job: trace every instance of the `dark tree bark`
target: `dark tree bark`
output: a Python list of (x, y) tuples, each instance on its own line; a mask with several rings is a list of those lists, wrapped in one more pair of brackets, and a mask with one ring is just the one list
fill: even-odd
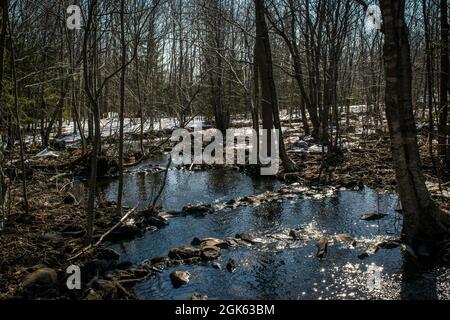
[(117, 199), (117, 209), (121, 214), (122, 212), (123, 186), (123, 173), (124, 165), (123, 160), (124, 138), (124, 122), (125, 100), (125, 87), (126, 65), (126, 53), (125, 30), (125, 24), (124, 20), (125, 10), (125, 0), (120, 0), (120, 31), (121, 53), (121, 64), (120, 87), (120, 97), (119, 126), (119, 149), (118, 153), (119, 173), (118, 194)]
[[(297, 12), (294, 4), (292, 0), (289, 0), (289, 6), (290, 30), (286, 30), (283, 22), (282, 27), (278, 27), (276, 22), (271, 19), (269, 19), (276, 32), (284, 41), (290, 53), (292, 60), (292, 64), (294, 71), (294, 77), (298, 85), (302, 99), (302, 102), (300, 108), (304, 130), (306, 135), (310, 135), (311, 133), (308, 123), (308, 120), (306, 114), (306, 109), (308, 111), (313, 128), (312, 132), (312, 136), (317, 139), (319, 136), (320, 127), (319, 116), (317, 113), (317, 106), (314, 106), (310, 98), (307, 93), (304, 80), (304, 70), (303, 72), (300, 50), (297, 37), (296, 22), (298, 19), (296, 16)], [(280, 15), (276, 8), (277, 4), (273, 4), (274, 9), (276, 12), (279, 19), (281, 20)]]
[(439, 123), (438, 131), (439, 139), (439, 155), (444, 162), (447, 169), (450, 168), (450, 157), (449, 136), (448, 119), (449, 115), (448, 108), (448, 95), (450, 91), (449, 84), (449, 70), (450, 72), (449, 63), (449, 34), (448, 11), (448, 4), (447, 0), (440, 0), (441, 14), (441, 42), (440, 46), (441, 50), (441, 62), (440, 85)]
[(93, 0), (90, 4), (88, 10), (88, 17), (83, 40), (83, 46), (82, 50), (83, 56), (83, 71), (85, 92), (89, 101), (90, 110), (89, 114), (92, 114), (95, 123), (91, 155), (91, 169), (89, 181), (89, 186), (88, 199), (86, 211), (87, 223), (87, 231), (86, 242), (91, 244), (94, 230), (95, 206), (95, 201), (97, 178), (97, 169), (99, 151), (101, 142), (100, 119), (98, 100), (96, 92), (92, 92), (91, 82), (93, 78), (89, 69), (90, 65), (88, 59), (88, 45), (91, 35), (94, 16), (97, 5), (97, 0)]
[(433, 145), (434, 135), (434, 117), (433, 98), (434, 94), (433, 85), (433, 79), (432, 62), (433, 56), (431, 42), (431, 34), (429, 22), (430, 17), (429, 9), (427, 3), (428, 0), (422, 0), (422, 5), (424, 21), (425, 42), (426, 50), (426, 97), (428, 106), (429, 134), (429, 152), (430, 156), (433, 160), (434, 165)]
[(225, 37), (223, 29), (221, 25), (222, 3), (218, 0), (206, 0), (204, 5), (207, 10), (206, 16), (207, 43), (208, 49), (207, 47), (206, 57), (208, 70), (209, 80), (211, 88), (211, 103), (216, 126), (224, 135), (229, 126), (229, 112), (226, 108), (224, 100), (224, 77), (223, 54), (225, 43)]
[(428, 242), (435, 243), (443, 238), (447, 233), (447, 228), (445, 224), (448, 220), (432, 200), (425, 184), (425, 180), (421, 170), (421, 162), (418, 148), (416, 126), (413, 112), (412, 97), (412, 74), (408, 31), (405, 20), (405, 0), (381, 0), (380, 4), (384, 23), (383, 28), (385, 36), (384, 51), (384, 56), (386, 83), (385, 95), (386, 113), (389, 126), (391, 141), (391, 147), (398, 186), (398, 190), (402, 204), (404, 220), (403, 234), (404, 240), (415, 249), (421, 244)]
[[(3, 94), (3, 89), (4, 67), (4, 61), (5, 49), (6, 39), (8, 24), (8, 1), (6, 0), (2, 1), (1, 5), (2, 15), (2, 25), (0, 39), (0, 101), (1, 101)], [(4, 120), (2, 116), (0, 122)]]
[[(286, 152), (281, 127), (281, 123), (279, 115), (278, 100), (275, 84), (273, 72), (272, 54), (268, 30), (265, 15), (264, 0), (255, 0), (256, 26), (256, 37), (255, 62), (258, 66), (261, 89), (261, 98), (263, 129), (271, 130), (274, 127), (279, 130), (279, 149), (280, 157), (286, 172), (291, 172), (296, 170), (296, 166), (288, 156)], [(268, 151), (270, 152), (271, 139), (268, 133)]]
[[(2, 101), (3, 93), (4, 62), (5, 47), (8, 23), (8, 1), (4, 1), (1, 3), (2, 17), (2, 26), (0, 38), (0, 102)], [(5, 213), (4, 208), (6, 200), (6, 189), (7, 191), (6, 179), (2, 168), (3, 164), (3, 153), (4, 149), (3, 140), (3, 136), (0, 136), (0, 211), (2, 215), (0, 217), (0, 233), (2, 230), (5, 218)], [(2, 115), (0, 118), (0, 126), (10, 125), (6, 123), (7, 119), (8, 118)]]

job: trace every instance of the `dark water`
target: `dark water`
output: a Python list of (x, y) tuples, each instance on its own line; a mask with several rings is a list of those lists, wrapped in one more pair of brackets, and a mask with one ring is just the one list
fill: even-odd
[[(215, 212), (204, 217), (191, 216), (172, 218), (167, 227), (147, 234), (142, 238), (114, 247), (122, 253), (122, 259), (137, 264), (156, 256), (167, 255), (171, 248), (189, 245), (194, 237), (207, 237), (222, 238), (244, 232), (256, 234), (262, 243), (252, 246), (223, 250), (218, 262), (223, 268), (219, 270), (212, 268), (210, 262), (200, 266), (182, 266), (167, 269), (154, 279), (136, 286), (135, 291), (139, 299), (188, 299), (194, 294), (206, 295), (212, 299), (449, 299), (448, 270), (420, 268), (404, 257), (401, 248), (383, 249), (363, 260), (358, 259), (358, 255), (371, 249), (377, 243), (385, 239), (397, 239), (401, 228), (401, 217), (395, 210), (398, 201), (396, 196), (391, 194), (377, 194), (367, 188), (361, 191), (336, 191), (323, 197), (311, 198), (300, 196), (296, 199), (264, 205), (257, 208), (245, 207)], [(204, 172), (170, 171), (161, 200), (162, 208), (177, 211), (187, 204), (200, 202), (211, 203), (224, 201), (279, 188), (280, 183), (270, 179), (251, 178), (235, 171), (221, 170)], [(156, 193), (164, 175), (153, 175), (141, 173), (149, 166), (145, 164), (125, 176), (125, 205), (145, 207)], [(321, 260), (316, 257), (316, 241), (322, 236), (332, 237), (344, 233), (353, 236), (358, 242), (356, 247), (336, 241), (330, 243), (326, 258)], [(168, 275), (175, 270), (187, 271), (191, 273), (190, 283), (178, 289), (173, 288)], [(387, 218), (374, 222), (360, 221), (361, 214), (375, 211), (389, 214)], [(374, 278), (370, 267), (382, 268), (380, 287), (372, 288), (369, 280)], [(306, 240), (296, 241), (288, 239), (289, 229), (301, 228)], [(117, 186), (113, 183), (101, 189), (106, 198), (115, 198)], [(227, 272), (225, 266), (230, 257), (236, 261), (238, 267), (234, 273)]]

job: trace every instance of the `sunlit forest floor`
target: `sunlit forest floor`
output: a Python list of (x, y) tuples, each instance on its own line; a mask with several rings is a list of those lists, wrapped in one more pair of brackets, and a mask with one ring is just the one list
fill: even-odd
[[(192, 216), (196, 217), (224, 211), (245, 210), (240, 208), (269, 208), (277, 203), (287, 203), (298, 198), (317, 200), (346, 191), (362, 191), (370, 189), (375, 194), (394, 194), (396, 185), (389, 145), (389, 137), (386, 128), (362, 127), (364, 113), (354, 113), (349, 124), (341, 128), (342, 152), (325, 153), (321, 146), (303, 134), (299, 121), (284, 119), (283, 129), (289, 155), (298, 164), (299, 172), (285, 174), (282, 169), (276, 179), (242, 192), (212, 192), (210, 202), (193, 199), (179, 200), (184, 187), (187, 193), (195, 189), (195, 184), (205, 182), (195, 175), (183, 182), (181, 174), (222, 169), (217, 166), (198, 165), (192, 166), (171, 166), (169, 179), (181, 179), (171, 182), (181, 188), (166, 190), (157, 211), (150, 212), (147, 206), (155, 196), (166, 172), (164, 156), (174, 147), (170, 142), (162, 143), (170, 137), (171, 129), (161, 126), (159, 130), (145, 130), (145, 148), (151, 152), (149, 159), (143, 160), (138, 147), (138, 134), (130, 129), (126, 135), (126, 176), (137, 175), (143, 179), (154, 177), (148, 189), (139, 192), (144, 198), (135, 198), (132, 193), (125, 195), (125, 213), (129, 213), (128, 220), (114, 228), (121, 218), (110, 192), (108, 197), (102, 190), (114, 188), (117, 175), (117, 134), (109, 127), (103, 140), (103, 154), (99, 165), (100, 177), (95, 222), (95, 241), (99, 241), (96, 247), (84, 251), (86, 186), (89, 169), (89, 156), (82, 156), (81, 148), (68, 127), (64, 138), (55, 141), (52, 147), (44, 152), (38, 143), (33, 144), (29, 134), (26, 149), (28, 194), (31, 216), (23, 216), (23, 199), (21, 195), (21, 171), (16, 169), (19, 158), (18, 147), (7, 155), (8, 161), (5, 171), (10, 179), (9, 202), (3, 229), (0, 234), (0, 298), (23, 297), (37, 298), (86, 299), (184, 298), (170, 293), (162, 296), (136, 295), (133, 288), (167, 269), (183, 265), (197, 266), (207, 261), (215, 269), (222, 269), (222, 265), (215, 261), (222, 255), (228, 258), (222, 262), (224, 269), (231, 274), (239, 265), (239, 258), (227, 257), (225, 251), (231, 248), (273, 244), (274, 232), (264, 228), (256, 228), (253, 233), (242, 230), (234, 236), (235, 226), (223, 234), (223, 238), (210, 238), (199, 233), (190, 245), (173, 236), (181, 247), (171, 247), (168, 256), (148, 256), (142, 261), (130, 262), (123, 258), (124, 243), (167, 227), (173, 218)], [(374, 237), (370, 239), (347, 233), (326, 235), (311, 231), (309, 227), (288, 228), (277, 230), (278, 241), (312, 241), (316, 246), (310, 259), (333, 259), (333, 255), (327, 256), (328, 246), (338, 243), (360, 250), (357, 260), (363, 260), (383, 249), (395, 249), (400, 247), (397, 229), (393, 237)], [(439, 179), (429, 154), (426, 132), (419, 131), (419, 139), (424, 171), (429, 189), (433, 197), (443, 209), (450, 210), (450, 184)], [(68, 290), (66, 286), (66, 269), (71, 264), (82, 265), (83, 291)], [(233, 166), (220, 175), (241, 179), (255, 176), (255, 170), (250, 166)], [(189, 282), (190, 272), (175, 271), (170, 274), (172, 286), (179, 287)], [(361, 210), (357, 215), (367, 214), (362, 220), (374, 221), (383, 220), (384, 214), (379, 207), (373, 212)], [(260, 297), (299, 298), (287, 292), (278, 293), (272, 288), (270, 293), (261, 293)], [(401, 208), (395, 199), (389, 197), (390, 211), (401, 213)], [(250, 126), (250, 121), (238, 120), (233, 123), (237, 127)], [(384, 295), (375, 295), (368, 298), (397, 298)], [(202, 225), (202, 220), (195, 219), (189, 223)], [(222, 297), (241, 297), (227, 292)], [(192, 297), (201, 300), (205, 295), (199, 294)], [(349, 207), (361, 200), (350, 200)], [(198, 193), (207, 194), (210, 186)], [(290, 250), (299, 249), (290, 242)]]

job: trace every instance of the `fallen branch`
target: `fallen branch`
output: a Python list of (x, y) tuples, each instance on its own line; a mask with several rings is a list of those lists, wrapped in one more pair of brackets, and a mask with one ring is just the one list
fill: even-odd
[(128, 218), (137, 208), (138, 207), (134, 207), (134, 208), (127, 212), (120, 220), (120, 221), (105, 233), (104, 233), (96, 243), (92, 245), (92, 244), (88, 246), (83, 249), (77, 254), (74, 256), (68, 259), (68, 261), (70, 261), (74, 260), (82, 255), (88, 251), (93, 249), (98, 246), (103, 242), (106, 237), (123, 224)]

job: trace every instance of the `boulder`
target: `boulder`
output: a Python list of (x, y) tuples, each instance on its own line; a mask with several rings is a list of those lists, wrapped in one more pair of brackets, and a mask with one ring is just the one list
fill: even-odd
[(122, 225), (115, 230), (108, 236), (108, 240), (112, 241), (116, 241), (131, 240), (137, 237), (141, 237), (143, 235), (143, 231), (135, 225), (125, 224), (126, 225)]
[(184, 260), (184, 263), (188, 265), (197, 265), (201, 263), (202, 262), (202, 258), (200, 257), (192, 257), (194, 258), (189, 258)]
[(170, 277), (172, 284), (174, 288), (178, 288), (188, 283), (191, 275), (189, 272), (179, 271), (173, 271), (170, 275)]
[(243, 234), (236, 234), (236, 238), (248, 243), (253, 244), (255, 243), (255, 237), (249, 234), (241, 233)]
[(202, 248), (207, 247), (216, 247), (222, 249), (228, 249), (230, 246), (227, 242), (219, 239), (213, 238), (205, 238), (200, 240), (200, 245)]
[(206, 247), (202, 247), (201, 254), (202, 259), (207, 260), (214, 260), (219, 258), (221, 254), (220, 249), (220, 248), (213, 246), (204, 246)]
[(113, 281), (101, 279), (97, 279), (93, 281), (90, 284), (91, 289), (93, 289), (95, 293), (95, 297), (96, 297), (100, 296), (102, 300), (103, 299), (114, 299), (117, 295), (117, 287), (115, 283)]
[(385, 240), (375, 245), (378, 247), (382, 249), (386, 249), (389, 250), (397, 248), (400, 246), (401, 246), (401, 241), (397, 240)]
[(178, 248), (173, 248), (169, 253), (169, 257), (172, 259), (180, 259), (182, 260), (200, 256), (201, 252), (200, 250), (192, 247), (180, 247)]
[(199, 238), (195, 237), (191, 242), (191, 245), (198, 246), (202, 243), (203, 240)]
[(87, 293), (84, 298), (84, 300), (96, 301), (103, 300), (103, 299), (100, 292), (97, 292), (97, 291), (93, 289), (89, 289)]
[(34, 293), (46, 291), (47, 290), (56, 288), (57, 284), (58, 277), (57, 276), (57, 272), (53, 269), (45, 267), (46, 268), (41, 268), (33, 272), (25, 277), (21, 284), (23, 289)]
[(158, 256), (153, 258), (150, 260), (151, 265), (162, 263), (166, 263), (164, 262), (168, 259), (166, 257), (162, 256)]
[(354, 238), (347, 234), (341, 234), (336, 236), (336, 240), (342, 242), (351, 244), (354, 248), (355, 247), (357, 243), (355, 239)]
[(319, 258), (325, 258), (326, 254), (327, 254), (328, 242), (329, 241), (327, 237), (321, 237), (318, 243), (317, 244), (318, 249), (317, 256)]
[(226, 237), (225, 240), (229, 247), (234, 247), (239, 245), (239, 240), (235, 238), (231, 237)]
[(147, 269), (143, 268), (132, 268), (128, 270), (134, 275), (132, 276), (136, 279), (141, 279), (147, 277), (149, 275), (149, 271)]
[(168, 225), (168, 223), (167, 219), (159, 216), (152, 216), (148, 215), (147, 214), (146, 219), (147, 224), (160, 228), (164, 227)]

